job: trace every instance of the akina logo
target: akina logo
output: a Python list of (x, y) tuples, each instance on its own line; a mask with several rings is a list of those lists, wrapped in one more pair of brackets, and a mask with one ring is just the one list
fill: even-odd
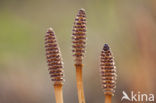
[(132, 90), (130, 94), (132, 95), (128, 95), (124, 90), (122, 93), (123, 95), (121, 99), (121, 101), (125, 100), (135, 102), (154, 102), (154, 94), (147, 94), (139, 92), (135, 93), (134, 94), (134, 90), (133, 92)]

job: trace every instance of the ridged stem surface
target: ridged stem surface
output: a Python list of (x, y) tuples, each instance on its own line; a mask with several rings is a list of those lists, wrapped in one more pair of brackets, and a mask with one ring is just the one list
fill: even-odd
[(63, 97), (62, 84), (58, 84), (54, 85), (55, 96), (56, 102), (57, 103), (63, 103)]
[(112, 95), (105, 95), (105, 103), (111, 103), (112, 101), (111, 102)]
[(75, 65), (76, 69), (76, 73), (77, 87), (78, 95), (79, 103), (85, 103), (85, 99), (83, 86), (82, 73), (82, 65)]

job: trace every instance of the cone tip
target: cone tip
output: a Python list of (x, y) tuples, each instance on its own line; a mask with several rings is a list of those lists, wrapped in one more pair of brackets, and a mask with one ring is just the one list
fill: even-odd
[(106, 51), (108, 51), (110, 49), (108, 45), (109, 44), (104, 44), (103, 50)]
[(83, 8), (81, 8), (80, 11), (85, 11), (85, 9)]

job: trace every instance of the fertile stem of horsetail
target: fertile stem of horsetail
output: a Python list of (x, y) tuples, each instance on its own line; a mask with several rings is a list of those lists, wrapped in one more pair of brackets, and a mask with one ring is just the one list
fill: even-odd
[(101, 65), (101, 69), (100, 71), (102, 83), (102, 87), (104, 91), (105, 99), (105, 103), (111, 103), (111, 99), (114, 94), (116, 86), (116, 69), (114, 65), (114, 62), (112, 54), (108, 45), (109, 44), (105, 44), (101, 53), (101, 63), (100, 67)]
[(75, 19), (75, 20), (73, 28), (73, 32), (72, 36), (73, 42), (72, 40), (73, 44), (72, 46), (73, 48), (73, 53), (74, 53), (73, 55), (75, 58), (76, 76), (77, 82), (77, 87), (78, 95), (79, 103), (85, 103), (85, 99), (83, 87), (82, 73), (83, 63), (82, 65), (82, 60), (84, 56), (85, 49), (86, 39), (86, 18), (85, 11), (84, 9), (80, 9)]
[(63, 103), (63, 93), (62, 88), (64, 79), (63, 78), (63, 64), (60, 52), (59, 47), (57, 43), (55, 34), (52, 28), (49, 28), (45, 36), (45, 45), (46, 53), (47, 61), (49, 69), (49, 73), (52, 81), (53, 81), (53, 84), (55, 93), (56, 103)]

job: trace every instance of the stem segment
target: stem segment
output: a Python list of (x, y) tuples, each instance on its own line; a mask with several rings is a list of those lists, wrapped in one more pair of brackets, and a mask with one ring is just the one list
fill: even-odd
[(63, 97), (62, 84), (54, 84), (54, 89), (55, 93), (56, 103), (63, 103)]
[(105, 95), (105, 103), (111, 103), (111, 100), (112, 96), (110, 95)]
[(78, 95), (79, 103), (85, 103), (85, 100), (83, 86), (82, 73), (82, 65), (75, 65), (76, 69), (76, 75), (77, 83), (77, 87)]

